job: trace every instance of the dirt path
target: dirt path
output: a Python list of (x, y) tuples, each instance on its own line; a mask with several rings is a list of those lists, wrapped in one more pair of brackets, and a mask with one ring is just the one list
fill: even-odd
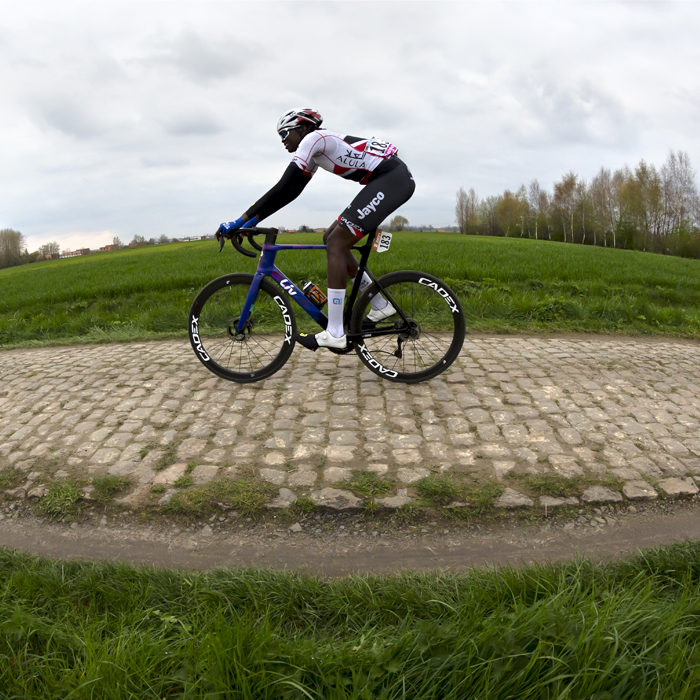
[(187, 528), (168, 522), (141, 524), (130, 514), (119, 515), (108, 522), (95, 518), (73, 526), (43, 522), (29, 513), (5, 518), (0, 525), (0, 545), (35, 554), (70, 559), (124, 562), (191, 569), (250, 566), (300, 571), (334, 578), (355, 573), (392, 574), (406, 569), (419, 570), (442, 569), (453, 571), (486, 564), (509, 565), (570, 560), (580, 555), (603, 561), (624, 558), (640, 549), (700, 538), (700, 502), (696, 500), (632, 508), (633, 512), (608, 512), (598, 516), (579, 515), (558, 521), (524, 525), (515, 521), (504, 524), (469, 526), (435, 522), (391, 528), (383, 524), (351, 516), (330, 516), (322, 533), (314, 533), (315, 518), (292, 525), (272, 522), (211, 525), (200, 523)]

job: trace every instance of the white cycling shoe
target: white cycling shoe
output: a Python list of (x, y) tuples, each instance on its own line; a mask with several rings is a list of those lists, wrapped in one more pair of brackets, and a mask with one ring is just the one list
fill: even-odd
[(316, 334), (297, 333), (294, 337), (294, 340), (306, 348), (315, 351), (320, 347), (325, 347), (337, 349), (345, 349), (347, 346), (347, 340), (345, 334), (339, 338), (334, 337), (329, 331), (325, 330)]
[(381, 309), (373, 309), (368, 313), (366, 318), (371, 322), (376, 323), (396, 314), (396, 310), (391, 303), (387, 303), (385, 307)]

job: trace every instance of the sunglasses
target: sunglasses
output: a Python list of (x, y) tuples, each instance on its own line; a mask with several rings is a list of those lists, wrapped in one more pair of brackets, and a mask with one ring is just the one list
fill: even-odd
[(287, 138), (290, 133), (298, 127), (294, 127), (294, 128), (287, 129), (283, 129), (278, 132), (280, 136), (283, 141)]

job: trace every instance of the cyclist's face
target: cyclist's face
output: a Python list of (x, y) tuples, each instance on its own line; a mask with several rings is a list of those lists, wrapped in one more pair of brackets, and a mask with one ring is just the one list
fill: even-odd
[(305, 131), (303, 127), (292, 129), (287, 131), (286, 136), (281, 140), (288, 152), (293, 153), (297, 150), (298, 146), (304, 135)]

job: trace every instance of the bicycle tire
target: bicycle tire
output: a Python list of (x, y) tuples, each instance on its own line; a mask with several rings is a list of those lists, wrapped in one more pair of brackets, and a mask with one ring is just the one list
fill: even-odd
[(379, 283), (402, 311), (412, 325), (408, 328), (398, 314), (372, 325), (365, 317), (371, 309), (370, 301), (378, 291), (376, 282), (367, 288), (356, 302), (351, 319), (351, 333), (361, 334), (371, 328), (396, 330), (395, 334), (364, 338), (355, 342), (355, 350), (363, 364), (377, 375), (390, 381), (405, 383), (416, 383), (434, 378), (447, 369), (457, 357), (463, 345), (466, 329), (464, 315), (460, 302), (454, 293), (444, 282), (432, 275), (416, 271), (397, 271), (379, 278)]
[(191, 344), (195, 354), (205, 367), (221, 378), (241, 383), (253, 382), (269, 377), (280, 369), (290, 357), (295, 346), (296, 319), (287, 295), (267, 278), (263, 279), (255, 304), (243, 333), (235, 335), (235, 327), (253, 279), (252, 274), (236, 273), (222, 276), (210, 282), (199, 292), (190, 309), (188, 331)]

